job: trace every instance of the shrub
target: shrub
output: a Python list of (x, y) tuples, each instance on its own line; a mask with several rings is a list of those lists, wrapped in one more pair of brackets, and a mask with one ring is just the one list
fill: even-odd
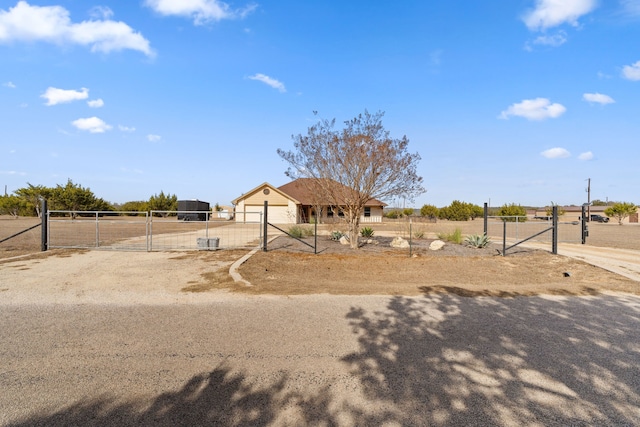
[(520, 205), (516, 205), (514, 202), (510, 204), (505, 204), (498, 210), (497, 215), (505, 218), (502, 220), (509, 222), (515, 222), (517, 217), (518, 222), (524, 222), (527, 220), (525, 208)]
[(426, 217), (433, 219), (438, 217), (439, 211), (439, 210), (436, 206), (432, 205), (424, 204), (420, 210), (420, 212), (421, 216)]
[(420, 239), (424, 237), (425, 236), (425, 232), (423, 230), (419, 230), (414, 232), (414, 237)]
[(299, 238), (308, 237), (313, 236), (314, 232), (313, 229), (310, 228), (297, 225), (293, 225), (295, 226), (291, 226), (288, 230), (288, 232), (292, 237)]
[(332, 231), (330, 236), (331, 240), (335, 241), (339, 241), (345, 234), (339, 231)]
[(413, 215), (414, 213), (414, 209), (412, 208), (404, 208), (402, 212), (402, 216), (408, 217)]
[(360, 231), (360, 235), (363, 237), (368, 238), (373, 237), (374, 233), (374, 230), (370, 227), (363, 227)]
[(440, 233), (438, 234), (438, 238), (442, 240), (451, 242), (459, 244), (461, 244), (463, 240), (462, 235), (462, 231), (460, 228), (456, 228), (453, 233)]
[(391, 219), (395, 219), (403, 217), (402, 216), (402, 212), (398, 210), (391, 210), (393, 211), (386, 212), (384, 215), (384, 217)]
[(490, 242), (490, 238), (485, 234), (484, 233), (481, 235), (476, 234), (468, 236), (465, 240), (465, 243), (469, 246), (471, 246), (475, 248), (483, 248), (487, 246)]

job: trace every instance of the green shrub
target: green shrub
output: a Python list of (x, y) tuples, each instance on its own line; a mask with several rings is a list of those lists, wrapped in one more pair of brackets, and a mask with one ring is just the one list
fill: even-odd
[(516, 205), (514, 202), (510, 204), (505, 204), (498, 210), (497, 215), (505, 218), (502, 220), (509, 222), (516, 222), (516, 216), (518, 222), (525, 222), (527, 219), (526, 209), (520, 205)]
[(456, 228), (453, 233), (439, 233), (438, 236), (439, 239), (442, 240), (459, 244), (461, 244), (463, 240), (462, 235), (462, 231), (460, 228)]
[(314, 235), (314, 231), (310, 228), (297, 225), (293, 225), (295, 226), (291, 226), (288, 230), (288, 233), (293, 237), (298, 238), (309, 237)]
[(487, 246), (490, 242), (490, 238), (485, 234), (484, 233), (481, 235), (476, 234), (468, 236), (465, 240), (465, 243), (469, 246), (471, 246), (475, 248), (483, 248)]
[(339, 241), (345, 234), (339, 231), (332, 231), (330, 236), (331, 240), (335, 241)]
[(360, 231), (360, 235), (363, 237), (368, 238), (373, 237), (374, 233), (374, 230), (370, 227), (363, 227)]
[(419, 230), (414, 232), (414, 237), (418, 239), (420, 239), (424, 237), (425, 236), (425, 232), (423, 230)]
[(436, 206), (432, 205), (424, 204), (420, 210), (420, 212), (421, 216), (426, 217), (433, 219), (438, 217), (439, 213), (439, 209)]

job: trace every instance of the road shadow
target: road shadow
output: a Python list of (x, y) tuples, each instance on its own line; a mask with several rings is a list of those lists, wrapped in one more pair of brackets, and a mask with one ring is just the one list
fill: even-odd
[(392, 299), (383, 311), (369, 312), (354, 306), (348, 316), (360, 343), (360, 350), (344, 358), (354, 376), (359, 378), (368, 401), (377, 402), (378, 411), (363, 411), (354, 405), (349, 410), (360, 425), (637, 425), (640, 421), (640, 307), (637, 300), (602, 296), (597, 298), (462, 298), (457, 295), (429, 295), (422, 299), (397, 297)]

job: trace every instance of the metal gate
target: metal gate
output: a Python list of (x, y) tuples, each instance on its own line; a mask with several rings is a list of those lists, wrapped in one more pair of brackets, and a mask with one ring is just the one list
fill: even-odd
[(241, 248), (253, 248), (261, 244), (262, 236), (262, 219), (260, 214), (252, 215), (253, 221), (245, 220), (241, 222), (213, 217), (209, 211), (203, 212), (205, 221), (178, 220), (179, 211), (126, 212), (120, 211), (68, 211), (56, 210), (47, 212), (47, 240), (49, 248), (67, 248), (148, 251), (193, 250), (207, 250)]

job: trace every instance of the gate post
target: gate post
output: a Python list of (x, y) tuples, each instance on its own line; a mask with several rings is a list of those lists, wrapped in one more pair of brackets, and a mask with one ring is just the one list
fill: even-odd
[(484, 228), (484, 233), (486, 237), (488, 234), (488, 205), (485, 201), (484, 206), (483, 212)]
[(588, 231), (587, 220), (591, 218), (587, 218), (586, 205), (582, 204), (581, 223), (581, 242), (583, 245), (586, 243), (586, 239), (588, 236)]
[(41, 251), (48, 251), (48, 209), (47, 200), (43, 198), (41, 204)]
[(557, 256), (558, 240), (558, 209), (557, 205), (553, 205), (552, 210), (552, 253)]
[(264, 202), (263, 229), (263, 251), (267, 253), (267, 235), (268, 227), (267, 223), (268, 219), (268, 202), (266, 199)]

